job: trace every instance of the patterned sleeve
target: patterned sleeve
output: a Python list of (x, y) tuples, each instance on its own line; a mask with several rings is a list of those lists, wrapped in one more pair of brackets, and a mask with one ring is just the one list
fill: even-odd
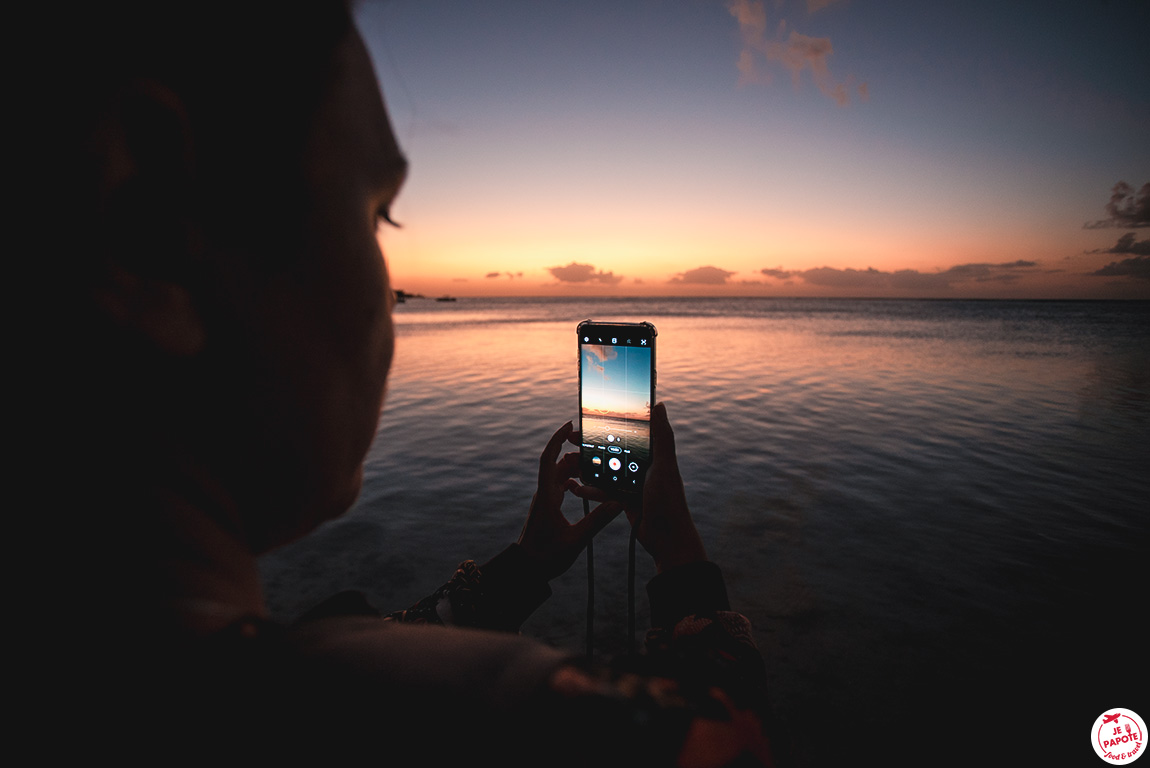
[(641, 665), (620, 664), (604, 667), (573, 661), (552, 674), (547, 694), (537, 711), (543, 713), (532, 726), (540, 742), (563, 738), (561, 731), (591, 734), (590, 738), (566, 741), (567, 765), (592, 765), (605, 749), (613, 753), (612, 765), (673, 765), (683, 768), (722, 766), (776, 766), (769, 733), (768, 714), (761, 700), (748, 698), (698, 674), (698, 670), (659, 674)]
[[(721, 572), (713, 563), (698, 563), (658, 575), (648, 586), (653, 626), (647, 633), (644, 655), (620, 659), (608, 666), (574, 658), (557, 669), (532, 709), (538, 716), (530, 728), (543, 751), (555, 740), (565, 741), (564, 765), (604, 764), (605, 750), (611, 752), (606, 764), (702, 766), (776, 765), (771, 749), (765, 691), (765, 666), (753, 639), (750, 620), (730, 609)], [(469, 560), (461, 564), (449, 582), (411, 608), (388, 615), (391, 621), (458, 625), (516, 631), (524, 619), (551, 593), (544, 581), (534, 582), (525, 556), (513, 547), (482, 567)], [(573, 730), (590, 736), (573, 742), (568, 736)]]
[[(625, 658), (606, 668), (573, 661), (552, 675), (549, 694), (560, 712), (564, 711), (587, 733), (609, 733), (632, 763), (686, 766), (776, 765), (770, 736), (776, 736), (767, 708), (765, 666), (753, 639), (750, 620), (730, 610), (720, 569), (712, 563), (697, 563), (657, 575), (647, 587), (654, 627), (648, 632), (643, 656)], [(576, 765), (591, 759), (595, 746), (588, 744), (588, 754), (573, 760)]]

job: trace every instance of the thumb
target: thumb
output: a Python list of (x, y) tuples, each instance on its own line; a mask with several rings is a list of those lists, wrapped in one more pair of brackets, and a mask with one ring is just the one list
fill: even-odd
[(675, 448), (674, 435), (667, 416), (665, 403), (659, 402), (653, 407), (651, 415), (652, 456), (661, 456), (674, 455)]

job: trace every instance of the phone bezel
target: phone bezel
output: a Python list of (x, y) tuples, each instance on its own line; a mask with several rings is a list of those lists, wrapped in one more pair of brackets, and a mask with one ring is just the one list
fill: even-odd
[[(657, 382), (656, 363), (656, 346), (657, 329), (651, 322), (634, 322), (600, 321), (588, 319), (579, 323), (577, 327), (577, 346), (579, 362), (578, 371), (578, 406), (580, 433), (583, 429), (583, 344), (582, 337), (586, 334), (590, 335), (590, 329), (619, 329), (623, 332), (641, 330), (650, 340), (650, 383), (649, 402), (650, 408), (654, 407)], [(587, 447), (581, 439), (579, 467), (581, 483), (601, 489), (617, 497), (626, 498), (642, 496), (642, 482), (637, 491), (628, 491), (588, 477), (586, 472), (588, 463), (586, 456)], [(648, 465), (644, 470), (644, 477), (654, 453), (652, 445), (648, 445), (649, 454)], [(651, 419), (648, 411), (648, 424)]]

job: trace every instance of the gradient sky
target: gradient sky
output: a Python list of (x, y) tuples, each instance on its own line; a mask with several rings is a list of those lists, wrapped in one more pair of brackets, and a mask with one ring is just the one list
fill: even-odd
[(651, 351), (645, 348), (603, 345), (581, 345), (582, 363), (582, 407), (592, 412), (607, 413), (628, 418), (647, 418), (649, 414), (651, 381), (650, 377)]
[[(933, 3), (866, 0), (642, 0), (610, 2), (402, 1), (365, 3), (357, 14), (412, 173), (391, 214), (404, 226), (381, 234), (395, 288), (431, 295), (728, 295), (1150, 298), (1150, 4), (1144, 1)], [(1117, 204), (1106, 209), (1120, 181)]]

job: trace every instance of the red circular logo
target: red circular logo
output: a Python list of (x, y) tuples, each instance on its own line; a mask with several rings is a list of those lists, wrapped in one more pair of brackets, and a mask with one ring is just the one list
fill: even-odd
[(1144, 721), (1132, 710), (1122, 708), (1108, 709), (1095, 721), (1091, 735), (1093, 747), (1100, 758), (1111, 764), (1128, 764), (1139, 758), (1145, 749), (1146, 729)]

